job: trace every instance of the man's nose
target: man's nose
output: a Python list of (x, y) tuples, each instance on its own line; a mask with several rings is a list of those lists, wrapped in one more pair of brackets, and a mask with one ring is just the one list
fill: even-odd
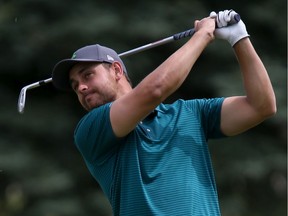
[(83, 84), (79, 84), (78, 89), (79, 92), (85, 92), (88, 88), (88, 86), (87, 85), (82, 83)]

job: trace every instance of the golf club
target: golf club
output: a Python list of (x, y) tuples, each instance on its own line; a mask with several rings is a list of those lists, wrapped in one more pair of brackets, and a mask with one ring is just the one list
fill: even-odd
[[(187, 37), (191, 37), (195, 32), (194, 28), (187, 30), (173, 35), (168, 37), (139, 47), (119, 54), (119, 57), (125, 57), (143, 51), (174, 41), (182, 39)], [(49, 79), (41, 80), (23, 87), (20, 92), (20, 94), (18, 100), (18, 112), (22, 114), (24, 111), (26, 100), (26, 94), (27, 90), (35, 88), (46, 84), (52, 82), (52, 78), (47, 78)], [(241, 18), (240, 19), (240, 15), (234, 12), (232, 15), (231, 20), (227, 25), (231, 25), (239, 22)]]

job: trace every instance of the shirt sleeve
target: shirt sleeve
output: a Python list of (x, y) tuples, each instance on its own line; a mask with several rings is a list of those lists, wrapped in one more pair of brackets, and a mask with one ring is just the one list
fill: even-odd
[(110, 109), (111, 103), (94, 109), (87, 114), (87, 115), (83, 117), (77, 126), (74, 133), (74, 137), (75, 143), (85, 160), (91, 163), (95, 163), (100, 164), (104, 162), (108, 158), (112, 155), (118, 145), (119, 146), (120, 139), (116, 137), (113, 131), (110, 120)]
[(207, 139), (212, 138), (221, 138), (226, 136), (222, 133), (220, 125), (221, 125), (221, 110), (223, 102), (225, 98), (213, 98), (209, 99), (200, 99), (192, 100), (190, 101), (194, 110), (192, 111), (198, 113), (199, 119), (203, 128), (203, 130)]

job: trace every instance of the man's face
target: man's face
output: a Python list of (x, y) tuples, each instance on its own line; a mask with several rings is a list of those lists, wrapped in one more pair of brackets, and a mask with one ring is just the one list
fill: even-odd
[(70, 70), (69, 79), (70, 77), (71, 86), (77, 95), (79, 101), (84, 108), (88, 111), (92, 109), (100, 106), (112, 101), (116, 100), (117, 96), (117, 84), (114, 71), (110, 65), (105, 63), (78, 63)]

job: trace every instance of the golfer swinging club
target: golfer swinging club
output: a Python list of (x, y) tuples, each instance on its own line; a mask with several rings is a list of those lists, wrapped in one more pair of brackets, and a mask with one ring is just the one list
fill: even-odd
[[(88, 112), (80, 121), (75, 131), (75, 142), (85, 161), (90, 172), (100, 185), (112, 207), (114, 215), (134, 216), (171, 215), (187, 215), (215, 216), (220, 215), (215, 179), (207, 144), (208, 139), (237, 135), (255, 126), (274, 114), (276, 110), (276, 104), (273, 89), (265, 68), (253, 47), (243, 21), (227, 26), (232, 10), (225, 10), (218, 13), (212, 12), (209, 17), (194, 22), (195, 34), (180, 48), (151, 73), (144, 78), (135, 88), (131, 87), (126, 68), (116, 52), (109, 48), (98, 45), (87, 46), (76, 51), (70, 59), (63, 60), (54, 67), (52, 79), (56, 88), (64, 90), (73, 89), (77, 95), (80, 103)], [(184, 100), (179, 99), (172, 104), (161, 103), (179, 88), (190, 72), (194, 64), (205, 48), (213, 41), (215, 37), (226, 40), (231, 44), (237, 57), (243, 78), (246, 95), (220, 98)], [(219, 28), (215, 28), (215, 20)]]

